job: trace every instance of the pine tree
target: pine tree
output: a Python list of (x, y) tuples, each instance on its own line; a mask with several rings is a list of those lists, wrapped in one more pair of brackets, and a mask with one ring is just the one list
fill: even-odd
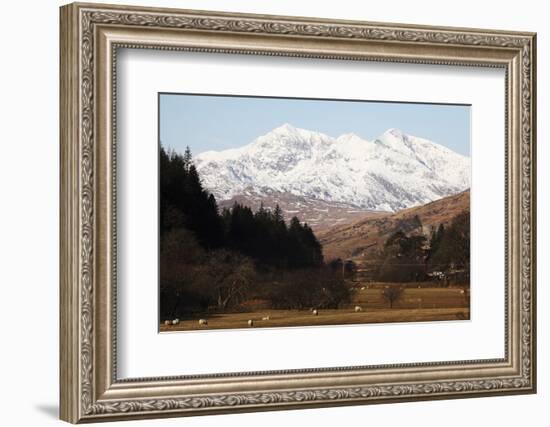
[(284, 223), (284, 218), (283, 213), (278, 203), (276, 206), (274, 212), (274, 219), (276, 223)]
[(224, 237), (222, 219), (219, 214), (216, 200), (213, 195), (208, 192), (203, 188), (197, 169), (193, 163), (190, 150), (188, 146), (183, 157), (173, 151), (166, 151), (160, 146), (160, 166), (161, 170), (160, 185), (160, 210), (161, 232), (166, 232), (173, 228), (184, 227), (194, 233), (198, 241), (206, 248), (216, 248), (222, 244)]
[(258, 218), (262, 218), (265, 217), (266, 211), (263, 201), (261, 201), (260, 206), (257, 212), (256, 211), (256, 215)]
[(191, 151), (189, 146), (187, 146), (182, 159), (183, 163), (183, 167), (186, 172), (190, 170), (189, 169), (193, 163)]
[(437, 251), (438, 251), (445, 234), (445, 228), (443, 224), (440, 224), (436, 230), (432, 232), (430, 242), (430, 247), (428, 255), (428, 260), (432, 259), (432, 258)]
[(199, 175), (194, 164), (190, 164), (187, 171), (187, 176), (185, 182), (186, 186), (185, 191), (192, 195), (198, 195), (204, 191), (201, 183)]
[(320, 243), (317, 239), (312, 229), (304, 222), (303, 231), (306, 245), (309, 250), (309, 262), (311, 266), (318, 266), (322, 265), (323, 261), (322, 245)]
[(299, 235), (302, 229), (299, 219), (295, 216), (291, 219), (289, 227), (289, 232), (294, 234)]

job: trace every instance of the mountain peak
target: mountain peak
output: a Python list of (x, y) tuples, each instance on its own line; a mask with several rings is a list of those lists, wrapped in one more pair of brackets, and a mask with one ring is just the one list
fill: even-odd
[(403, 133), (400, 129), (394, 128), (390, 128), (377, 138), (375, 142), (381, 144), (387, 148), (401, 152), (405, 153), (410, 150), (409, 144), (410, 140), (409, 136)]
[(297, 131), (298, 129), (289, 123), (285, 123), (281, 125), (272, 130), (271, 132), (278, 133), (293, 133)]
[(347, 134), (343, 134), (336, 138), (336, 141), (342, 143), (348, 142), (351, 141), (359, 140), (363, 141), (363, 138), (362, 138), (358, 135), (354, 133), (345, 133)]
[(256, 139), (257, 142), (261, 145), (270, 144), (283, 145), (286, 147), (292, 146), (299, 150), (304, 150), (309, 151), (320, 145), (327, 146), (334, 142), (334, 139), (322, 133), (296, 127), (289, 123), (285, 123)]
[(397, 128), (388, 129), (373, 142), (350, 133), (334, 138), (319, 132), (297, 128), (289, 123), (285, 123), (244, 146), (219, 152), (200, 154), (195, 159), (198, 170), (205, 186), (220, 201), (228, 200), (237, 195), (252, 191), (260, 195), (272, 191), (333, 203), (343, 203), (373, 210), (396, 210), (420, 204), (462, 191), (470, 186), (470, 160), (448, 149), (442, 150), (433, 142), (405, 134)]
[(389, 129), (385, 131), (382, 135), (382, 137), (388, 136), (391, 137), (399, 139), (403, 139), (404, 135), (404, 134), (400, 129), (394, 128), (389, 128)]

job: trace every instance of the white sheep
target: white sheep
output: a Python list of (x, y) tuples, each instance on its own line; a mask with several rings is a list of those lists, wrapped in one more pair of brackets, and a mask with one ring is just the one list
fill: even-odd
[(248, 320), (248, 325), (249, 327), (253, 327), (254, 325), (254, 321), (251, 319)]
[(362, 291), (366, 289), (366, 287), (364, 286), (362, 287), (361, 288)]
[(319, 315), (318, 314), (318, 310), (314, 309), (313, 311), (312, 309), (312, 314), (315, 316)]
[(199, 319), (199, 325), (202, 326), (206, 326), (208, 325), (208, 321), (205, 319)]
[(172, 325), (178, 325), (180, 321), (178, 318), (172, 320)]
[(270, 316), (269, 315), (264, 317), (261, 319), (264, 321), (269, 321), (270, 320)]
[(355, 306), (354, 310), (356, 311), (354, 312), (362, 312), (362, 307), (360, 306)]
[(169, 320), (165, 320), (164, 323), (166, 326), (170, 325), (173, 323)]

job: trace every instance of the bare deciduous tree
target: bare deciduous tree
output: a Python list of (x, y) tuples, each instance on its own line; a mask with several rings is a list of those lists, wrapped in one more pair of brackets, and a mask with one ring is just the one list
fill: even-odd
[(225, 250), (219, 250), (211, 253), (208, 260), (205, 264), (203, 270), (202, 282), (203, 290), (208, 290), (211, 295), (215, 298), (218, 309), (224, 310), (236, 299), (243, 300), (247, 298), (247, 294), (251, 286), (254, 282), (255, 271), (253, 263), (249, 258), (238, 253)]
[(390, 304), (390, 308), (393, 308), (393, 304), (401, 298), (403, 291), (404, 290), (400, 287), (396, 286), (388, 286), (383, 290), (382, 295), (384, 299), (384, 300)]

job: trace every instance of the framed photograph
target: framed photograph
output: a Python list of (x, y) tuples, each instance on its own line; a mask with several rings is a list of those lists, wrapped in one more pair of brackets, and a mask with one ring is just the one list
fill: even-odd
[(73, 4), (61, 7), (61, 347), (60, 351), (61, 419), (74, 423), (84, 422), (527, 393), (536, 391), (536, 330), (535, 34), (530, 33), (88, 4)]
[[(159, 289), (160, 332), (198, 330), (457, 320), (470, 319), (470, 105), (434, 104), (169, 93), (159, 93), (160, 160), (159, 165)], [(370, 141), (357, 133), (370, 135), (397, 122), (443, 141), (447, 146), (390, 127)], [(288, 122), (308, 124), (313, 130), (296, 127)]]

